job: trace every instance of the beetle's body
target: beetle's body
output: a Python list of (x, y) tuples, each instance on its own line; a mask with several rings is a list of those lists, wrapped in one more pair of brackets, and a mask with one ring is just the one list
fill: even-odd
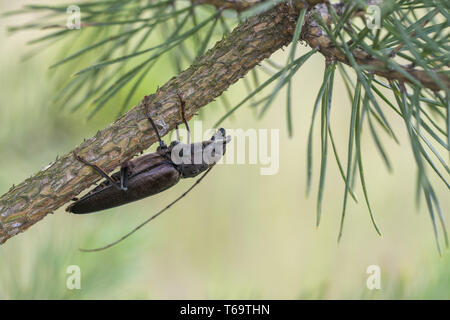
[[(180, 179), (181, 175), (174, 165), (169, 163), (165, 157), (155, 153), (151, 153), (135, 159), (128, 162), (129, 168), (127, 190), (122, 190), (115, 187), (110, 181), (106, 180), (91, 191), (68, 207), (66, 211), (79, 214), (90, 213), (111, 208), (142, 199), (149, 196), (159, 193), (175, 185)], [(111, 175), (118, 184), (120, 180), (120, 172)]]
[[(73, 199), (76, 201), (67, 207), (66, 211), (78, 214), (90, 213), (112, 208), (145, 198), (161, 192), (177, 184), (181, 178), (192, 178), (204, 173), (189, 189), (163, 209), (118, 240), (104, 247), (85, 251), (90, 252), (103, 250), (112, 246), (125, 239), (146, 224), (161, 214), (182, 198), (203, 179), (225, 152), (226, 145), (231, 139), (222, 128), (216, 131), (211, 140), (190, 144), (190, 131), (184, 112), (185, 103), (178, 91), (178, 97), (180, 104), (180, 114), (188, 132), (187, 145), (177, 141), (173, 141), (168, 148), (162, 140), (155, 124), (149, 114), (149, 97), (145, 95), (144, 102), (147, 117), (151, 124), (159, 141), (159, 146), (156, 152), (147, 154), (122, 164), (120, 171), (111, 176), (100, 167), (86, 160), (74, 151), (74, 155), (77, 160), (90, 167), (106, 179), (100, 184), (80, 199)], [(176, 125), (177, 137), (179, 137), (178, 127)]]
[[(66, 211), (77, 214), (85, 214), (112, 208), (145, 198), (161, 192), (177, 184), (181, 178), (190, 178), (196, 176), (210, 168), (215, 163), (206, 163), (202, 154), (210, 147), (221, 147), (219, 156), (222, 156), (225, 150), (225, 144), (228, 142), (225, 136), (225, 130), (221, 129), (209, 140), (188, 145), (175, 141), (168, 147), (158, 148), (157, 152), (144, 155), (123, 164), (120, 172), (113, 174), (110, 179), (103, 182), (84, 196), (76, 201), (66, 208)], [(176, 164), (171, 157), (175, 146), (180, 150), (190, 150), (192, 162)], [(194, 163), (196, 152), (201, 156), (201, 163)], [(126, 179), (126, 188), (117, 187), (125, 177)], [(214, 157), (216, 149), (211, 149)]]

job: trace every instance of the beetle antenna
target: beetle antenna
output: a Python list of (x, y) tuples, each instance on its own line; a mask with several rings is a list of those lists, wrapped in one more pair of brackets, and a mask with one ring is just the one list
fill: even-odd
[(177, 94), (180, 104), (180, 115), (186, 127), (188, 135), (187, 136), (187, 144), (190, 144), (190, 128), (187, 120), (185, 116), (185, 102), (181, 94), (182, 93), (178, 91)]
[(150, 108), (149, 103), (149, 96), (145, 96), (144, 99), (144, 106), (146, 114), (146, 116), (150, 122), (153, 128), (153, 129), (156, 133), (160, 146), (163, 147), (165, 146), (164, 141), (162, 140), (156, 125), (150, 115), (149, 108)]
[(143, 222), (128, 233), (123, 236), (117, 240), (103, 247), (92, 249), (85, 249), (79, 248), (80, 251), (85, 252), (96, 252), (104, 250), (109, 248), (119, 243), (129, 237), (148, 223), (160, 215), (180, 200), (184, 197), (201, 182), (214, 166), (213, 164), (199, 179), (197, 179), (193, 185), (177, 198), (164, 208), (148, 219)]

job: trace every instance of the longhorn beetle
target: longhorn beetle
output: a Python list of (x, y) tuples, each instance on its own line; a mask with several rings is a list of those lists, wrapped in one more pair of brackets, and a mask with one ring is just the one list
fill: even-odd
[(185, 192), (163, 209), (118, 240), (104, 247), (89, 250), (81, 249), (81, 251), (90, 252), (106, 249), (120, 242), (158, 216), (182, 198), (201, 181), (225, 152), (226, 145), (232, 138), (226, 136), (225, 129), (221, 128), (217, 130), (210, 140), (190, 144), (190, 131), (188, 123), (185, 117), (185, 103), (180, 93), (177, 93), (180, 107), (180, 114), (188, 133), (186, 145), (179, 141), (178, 125), (176, 127), (177, 139), (168, 146), (164, 143), (154, 122), (149, 113), (149, 97), (145, 95), (144, 104), (146, 116), (157, 135), (159, 146), (156, 152), (147, 154), (126, 162), (121, 165), (120, 171), (110, 176), (101, 168), (78, 155), (76, 151), (72, 152), (76, 159), (98, 172), (105, 180), (90, 192), (67, 207), (66, 211), (77, 214), (85, 214), (120, 206), (161, 192), (177, 184), (181, 178), (188, 178), (195, 177), (204, 172), (202, 176)]

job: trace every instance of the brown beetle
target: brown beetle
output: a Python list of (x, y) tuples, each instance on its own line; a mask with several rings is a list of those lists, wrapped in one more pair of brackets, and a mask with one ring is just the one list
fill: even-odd
[[(190, 130), (184, 114), (184, 101), (179, 93), (181, 115), (188, 131), (188, 145), (175, 140), (167, 147), (162, 140), (155, 124), (148, 112), (149, 104), (147, 95), (144, 100), (146, 108), (147, 117), (156, 133), (160, 144), (156, 152), (144, 155), (122, 164), (120, 171), (110, 176), (102, 169), (96, 165), (87, 161), (74, 152), (75, 157), (80, 161), (91, 167), (106, 179), (99, 185), (84, 196), (67, 207), (66, 211), (77, 214), (90, 213), (112, 208), (145, 198), (161, 192), (177, 184), (181, 178), (188, 178), (195, 177), (204, 172), (205, 173), (190, 189), (164, 209), (147, 221), (151, 220), (175, 203), (194, 187), (225, 153), (226, 145), (231, 140), (223, 128), (218, 129), (210, 140), (190, 144)], [(86, 251), (99, 251), (95, 249)]]

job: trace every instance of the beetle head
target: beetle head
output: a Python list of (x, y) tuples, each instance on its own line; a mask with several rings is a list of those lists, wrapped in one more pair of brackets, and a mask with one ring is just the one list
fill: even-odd
[(231, 137), (226, 135), (225, 129), (221, 128), (214, 133), (210, 140), (209, 140), (188, 145), (182, 143), (178, 143), (171, 145), (172, 149), (171, 156), (172, 160), (177, 166), (181, 173), (183, 178), (194, 177), (212, 167), (224, 155), (226, 148), (226, 144), (231, 141)]

